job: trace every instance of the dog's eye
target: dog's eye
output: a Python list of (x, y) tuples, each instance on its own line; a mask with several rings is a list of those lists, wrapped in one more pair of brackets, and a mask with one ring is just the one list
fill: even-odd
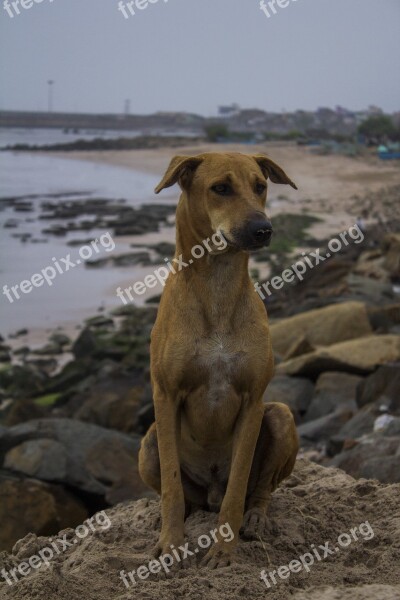
[(256, 186), (256, 193), (260, 195), (264, 193), (266, 189), (266, 187), (265, 185), (261, 183), (257, 183)]
[(213, 191), (219, 195), (223, 196), (227, 196), (232, 194), (232, 188), (227, 184), (218, 184), (211, 187), (212, 191)]

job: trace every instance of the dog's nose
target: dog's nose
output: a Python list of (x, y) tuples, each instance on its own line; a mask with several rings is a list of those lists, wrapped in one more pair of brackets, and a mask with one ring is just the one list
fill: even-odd
[(249, 232), (253, 239), (256, 244), (264, 244), (268, 243), (271, 239), (273, 231), (271, 222), (265, 220), (255, 221), (250, 224), (250, 232)]

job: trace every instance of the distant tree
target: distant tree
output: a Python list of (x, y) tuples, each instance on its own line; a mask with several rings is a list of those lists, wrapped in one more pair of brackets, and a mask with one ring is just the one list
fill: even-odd
[(371, 116), (358, 126), (358, 133), (364, 136), (369, 139), (373, 138), (377, 140), (377, 141), (381, 141), (385, 138), (394, 138), (396, 135), (396, 129), (392, 120), (389, 116), (385, 115)]
[(230, 136), (228, 127), (222, 123), (216, 123), (208, 125), (204, 128), (205, 133), (207, 137), (208, 141), (214, 143), (222, 139), (226, 139)]

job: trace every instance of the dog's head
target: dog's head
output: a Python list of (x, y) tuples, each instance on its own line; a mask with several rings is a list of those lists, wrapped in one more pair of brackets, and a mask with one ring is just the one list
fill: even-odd
[(272, 234), (272, 226), (265, 212), (267, 193), (267, 180), (280, 184), (287, 184), (297, 189), (295, 185), (282, 169), (268, 157), (263, 155), (246, 155), (238, 153), (207, 153), (191, 157), (177, 156), (173, 158), (162, 180), (156, 189), (156, 193), (178, 182), (183, 192), (182, 202), (187, 203), (190, 216), (199, 235), (205, 238), (212, 233), (221, 232), (229, 247), (247, 251), (256, 249), (269, 245)]

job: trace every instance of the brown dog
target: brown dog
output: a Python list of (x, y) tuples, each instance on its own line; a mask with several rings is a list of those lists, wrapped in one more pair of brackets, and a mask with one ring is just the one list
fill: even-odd
[[(198, 507), (219, 512), (219, 526), (228, 522), (235, 536), (229, 544), (217, 535), (218, 541), (205, 556), (202, 563), (214, 568), (230, 564), (241, 526), (247, 536), (263, 530), (270, 496), (280, 482), (292, 472), (298, 449), (298, 438), (291, 412), (285, 405), (277, 403), (263, 404), (263, 394), (273, 375), (273, 357), (266, 310), (248, 275), (249, 251), (268, 245), (273, 229), (265, 214), (267, 179), (279, 184), (295, 185), (278, 165), (264, 155), (249, 156), (236, 153), (206, 153), (196, 157), (174, 157), (156, 193), (179, 182), (182, 192), (176, 214), (176, 254), (189, 266), (168, 277), (151, 337), (151, 371), (156, 421), (143, 439), (139, 457), (139, 469), (143, 480), (162, 496), (162, 529), (155, 555), (171, 552), (170, 546), (183, 544), (185, 509)], [(207, 252), (203, 258), (193, 260), (192, 248), (219, 231), (226, 243), (225, 252)]]

